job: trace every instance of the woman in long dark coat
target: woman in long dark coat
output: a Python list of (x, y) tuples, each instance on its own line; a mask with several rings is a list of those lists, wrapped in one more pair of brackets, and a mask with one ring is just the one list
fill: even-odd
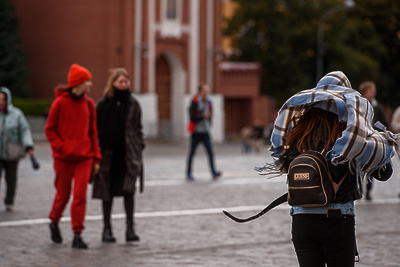
[(102, 199), (103, 218), (104, 226), (102, 237), (102, 242), (115, 242), (116, 240), (112, 233), (111, 220), (111, 213), (113, 197), (118, 196), (123, 196), (126, 215), (126, 241), (139, 241), (139, 236), (135, 234), (134, 225), (134, 197), (136, 189), (136, 183), (137, 177), (140, 177), (140, 192), (143, 188), (142, 152), (145, 147), (143, 137), (141, 119), (141, 109), (139, 103), (132, 95), (129, 89), (130, 81), (129, 76), (126, 70), (122, 68), (112, 69), (105, 90), (105, 95), (100, 101), (97, 106), (97, 122), (99, 134), (99, 142), (102, 155), (102, 159), (100, 163), (100, 170), (97, 175), (93, 178), (93, 198)]

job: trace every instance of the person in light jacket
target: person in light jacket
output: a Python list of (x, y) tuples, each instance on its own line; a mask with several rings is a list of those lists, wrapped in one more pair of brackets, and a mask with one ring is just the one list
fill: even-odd
[(400, 133), (400, 106), (398, 107), (397, 107), (393, 114), (391, 122), (390, 127), (393, 133)]
[(0, 173), (1, 175), (3, 168), (5, 172), (5, 179), (7, 187), (6, 194), (4, 201), (6, 207), (6, 211), (12, 211), (13, 209), (15, 195), (17, 183), (17, 172), (19, 160), (25, 154), (23, 153), (16, 157), (12, 157), (9, 150), (7, 148), (9, 144), (15, 144), (21, 147), (22, 152), (27, 152), (30, 156), (34, 156), (34, 146), (29, 125), (24, 115), (21, 110), (13, 106), (11, 101), (12, 97), (10, 90), (4, 87), (0, 87), (0, 123), (1, 127), (0, 134)]

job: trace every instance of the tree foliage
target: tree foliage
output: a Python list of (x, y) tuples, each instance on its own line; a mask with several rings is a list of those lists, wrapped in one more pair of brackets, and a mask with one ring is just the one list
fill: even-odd
[(9, 88), (12, 93), (13, 97), (26, 97), (30, 96), (30, 90), (28, 84), (28, 69), (25, 58), (24, 51), (19, 30), (18, 21), (15, 15), (15, 12), (10, 0), (1, 0), (0, 3), (0, 85)]
[(254, 0), (250, 1), (242, 0), (233, 0), (239, 4), (234, 16), (227, 21), (224, 33), (232, 39), (235, 52), (230, 59), (236, 61), (254, 61), (262, 63), (262, 92), (278, 99), (279, 104), (293, 94), (301, 90), (315, 87), (316, 81), (317, 37), (318, 22), (323, 15), (330, 11), (335, 10), (325, 21), (323, 25), (324, 43), (324, 62), (323, 73), (335, 70), (342, 70), (349, 78), (355, 90), (363, 80), (371, 80), (377, 82), (378, 99), (394, 106), (400, 104), (400, 93), (398, 89), (400, 82), (400, 62), (399, 57), (400, 27), (398, 19), (400, 15), (400, 2), (395, 0), (358, 0), (355, 7), (350, 10), (344, 8), (344, 0)]

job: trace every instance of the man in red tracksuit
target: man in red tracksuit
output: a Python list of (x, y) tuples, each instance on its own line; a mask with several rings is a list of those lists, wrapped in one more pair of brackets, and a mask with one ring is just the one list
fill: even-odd
[(54, 160), (55, 178), (55, 184), (56, 192), (52, 208), (49, 215), (51, 221), (50, 225), (51, 237), (52, 241), (56, 243), (62, 243), (62, 237), (58, 227), (58, 223), (69, 200), (73, 183), (71, 209), (70, 211), (72, 228), (74, 235), (72, 247), (77, 248), (87, 248), (87, 244), (82, 239), (80, 235), (84, 227), (84, 220), (86, 208), (86, 201), (87, 189), (91, 174), (96, 173), (99, 168), (99, 164), (101, 157), (97, 136), (96, 113), (93, 100), (86, 96), (93, 84), (91, 80), (92, 76), (86, 68), (73, 63), (68, 74), (68, 85), (62, 85), (55, 88), (56, 98), (52, 104), (47, 122), (45, 128), (45, 134), (51, 146)]

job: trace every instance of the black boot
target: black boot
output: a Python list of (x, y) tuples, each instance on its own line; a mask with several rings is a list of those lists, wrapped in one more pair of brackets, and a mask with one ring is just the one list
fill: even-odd
[(112, 243), (116, 242), (116, 238), (114, 237), (111, 229), (111, 225), (109, 224), (108, 226), (104, 226), (103, 232), (102, 235), (102, 240), (103, 242)]
[(134, 241), (139, 241), (140, 239), (138, 235), (136, 235), (136, 234), (133, 227), (133, 220), (127, 220), (127, 225), (126, 236), (126, 240), (127, 242)]
[(104, 227), (102, 235), (102, 241), (111, 243), (116, 242), (116, 240), (114, 236), (113, 236), (111, 224), (111, 214), (112, 204), (112, 200), (110, 201), (104, 201), (102, 202), (103, 214), (103, 219)]
[(88, 246), (83, 240), (80, 235), (80, 233), (75, 233), (74, 238), (72, 244), (72, 246), (73, 248), (86, 249), (88, 248)]
[(134, 225), (133, 221), (134, 207), (134, 195), (129, 193), (125, 193), (124, 196), (124, 203), (126, 215), (126, 222), (127, 226), (126, 235), (126, 240), (127, 242), (134, 241), (138, 241), (140, 240), (139, 236), (136, 235), (133, 225)]
[(49, 228), (50, 226), (51, 236), (51, 240), (55, 243), (62, 243), (62, 237), (60, 231), (58, 227), (58, 224), (54, 223), (50, 223)]

